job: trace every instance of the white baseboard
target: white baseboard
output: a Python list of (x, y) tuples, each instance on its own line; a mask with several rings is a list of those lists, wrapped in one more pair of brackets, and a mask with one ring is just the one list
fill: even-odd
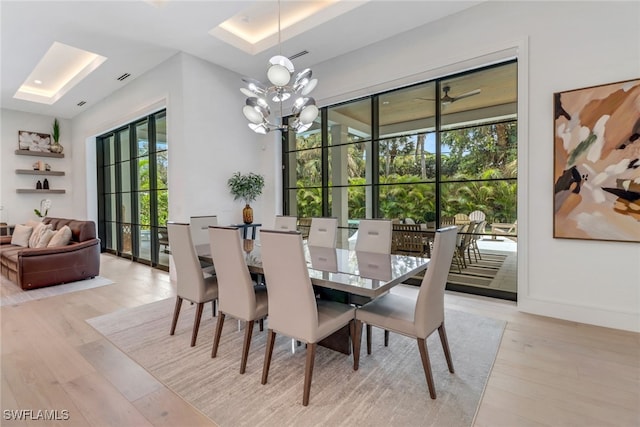
[(559, 302), (518, 296), (518, 309), (523, 312), (593, 325), (635, 332), (640, 332), (640, 312), (627, 312), (569, 304)]

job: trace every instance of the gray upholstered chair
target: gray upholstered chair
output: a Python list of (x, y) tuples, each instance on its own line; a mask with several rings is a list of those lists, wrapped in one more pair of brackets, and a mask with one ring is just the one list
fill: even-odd
[(211, 215), (207, 216), (190, 216), (190, 222), (192, 239), (194, 246), (200, 245), (209, 244), (209, 240), (208, 227), (218, 225), (217, 216), (215, 215)]
[[(390, 254), (392, 246), (392, 230), (393, 224), (391, 220), (381, 219), (363, 219), (359, 221), (358, 233), (355, 246), (355, 251), (361, 251), (385, 254)], [(371, 349), (371, 326), (367, 324), (367, 348)], [(385, 331), (384, 342), (388, 347), (389, 337), (388, 331)]]
[(359, 221), (358, 234), (356, 241), (355, 248), (356, 251), (362, 251), (387, 254), (391, 254), (392, 238), (392, 221), (384, 219), (363, 219)]
[(337, 230), (338, 222), (337, 218), (314, 217), (311, 221), (309, 236), (307, 240), (309, 246), (330, 247), (336, 247), (337, 237)]
[[(393, 293), (389, 293), (356, 310), (356, 337), (359, 337), (363, 322), (410, 337), (416, 338), (431, 398), (435, 399), (436, 395), (426, 341), (427, 337), (437, 329), (439, 334), (450, 373), (455, 373), (447, 340), (444, 323), (444, 292), (449, 270), (456, 246), (457, 227), (448, 227), (437, 230), (435, 239), (433, 255), (421, 284), (417, 299), (411, 298)], [(359, 345), (353, 347), (359, 350)], [(353, 359), (359, 361), (358, 356)]]
[(218, 296), (218, 285), (215, 277), (204, 277), (192, 240), (189, 224), (170, 222), (167, 225), (172, 254), (176, 270), (177, 292), (176, 303), (171, 328), (170, 335), (174, 335), (176, 326), (183, 300), (198, 304), (195, 316), (191, 342), (191, 347), (195, 346), (204, 304), (211, 301), (213, 314), (215, 315), (215, 302)]
[[(217, 225), (218, 223), (216, 215), (211, 215), (207, 216), (191, 216), (190, 221), (192, 241), (195, 246), (204, 245), (208, 245), (209, 243), (208, 227)], [(200, 262), (204, 272), (215, 276), (215, 269), (210, 263), (204, 262)]]
[[(267, 341), (262, 378), (262, 384), (266, 384), (268, 376), (276, 333), (282, 334), (297, 340), (307, 343), (303, 401), (304, 406), (308, 406), (316, 347), (318, 342), (346, 325), (350, 325), (352, 337), (355, 335), (354, 308), (348, 305), (332, 301), (316, 300), (305, 259), (301, 234), (297, 232), (286, 232), (274, 230), (261, 230), (262, 250), (262, 261), (268, 288), (269, 312)], [(360, 350), (354, 347), (354, 371), (358, 364), (356, 358)], [(360, 341), (353, 339), (354, 346)]]
[(218, 281), (218, 319), (212, 349), (211, 358), (216, 357), (224, 322), (227, 315), (245, 322), (245, 333), (240, 370), (240, 374), (244, 374), (251, 342), (254, 322), (267, 316), (268, 308), (267, 292), (265, 286), (256, 286), (251, 279), (245, 260), (239, 230), (234, 227), (215, 227), (209, 227), (211, 252), (216, 270), (216, 274)]
[(285, 216), (279, 215), (275, 217), (275, 229), (278, 230), (293, 231), (297, 230), (297, 225), (298, 219), (294, 216)]

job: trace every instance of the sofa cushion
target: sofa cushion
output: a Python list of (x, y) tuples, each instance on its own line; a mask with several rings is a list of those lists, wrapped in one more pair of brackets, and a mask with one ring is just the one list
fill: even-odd
[(48, 243), (47, 247), (55, 247), (64, 246), (68, 245), (71, 239), (72, 235), (71, 229), (66, 224), (60, 229), (58, 230)]
[(24, 247), (28, 247), (30, 237), (33, 231), (33, 227), (28, 226), (20, 224), (16, 224), (12, 235), (11, 244), (20, 246)]
[(77, 242), (82, 242), (93, 239), (97, 237), (95, 224), (93, 221), (85, 220), (79, 220), (60, 218), (45, 217), (42, 221), (46, 224), (52, 224), (54, 230), (59, 230), (62, 226), (66, 225), (72, 230), (72, 236), (71, 240)]

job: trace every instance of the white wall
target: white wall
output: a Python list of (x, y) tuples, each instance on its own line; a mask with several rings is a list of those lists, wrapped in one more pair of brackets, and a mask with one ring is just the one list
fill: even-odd
[[(271, 222), (275, 212), (275, 191), (273, 187), (273, 166), (276, 153), (270, 137), (259, 137), (249, 130), (241, 110), (243, 97), (238, 89), (241, 83), (239, 75), (186, 54), (178, 54), (147, 74), (139, 77), (116, 93), (73, 120), (74, 145), (77, 153), (78, 168), (85, 166), (88, 180), (95, 176), (95, 154), (92, 148), (96, 135), (166, 106), (169, 159), (169, 219), (188, 222), (190, 215), (218, 214), (220, 224), (241, 222), (242, 203), (233, 201), (226, 188), (226, 180), (235, 171), (263, 173), (267, 176), (265, 192), (253, 204), (255, 221)], [(77, 207), (86, 206), (90, 217), (97, 219), (95, 185), (88, 185), (87, 190), (73, 202)], [(84, 180), (75, 180), (73, 185), (84, 189)]]
[[(10, 224), (23, 223), (31, 219), (37, 219), (33, 209), (40, 209), (40, 200), (45, 199), (51, 200), (52, 206), (49, 212), (49, 216), (60, 217), (71, 217), (74, 212), (70, 205), (74, 195), (74, 189), (72, 181), (76, 173), (72, 166), (73, 149), (70, 143), (71, 126), (68, 120), (60, 119), (60, 138), (59, 142), (63, 145), (65, 158), (56, 158), (15, 155), (14, 151), (18, 148), (18, 131), (24, 130), (50, 134), (54, 118), (36, 114), (31, 114), (5, 109), (1, 109), (0, 113), (1, 117), (0, 126), (0, 207), (0, 222), (6, 222)], [(52, 170), (65, 172), (66, 176), (49, 176), (17, 175), (15, 169), (31, 169), (33, 164), (39, 159), (51, 165)], [(66, 189), (66, 194), (16, 194), (16, 188), (31, 188), (35, 190), (38, 179), (42, 182), (46, 178), (49, 182), (51, 189)]]
[(322, 105), (458, 71), (516, 53), (519, 61), (519, 219), (518, 306), (523, 311), (605, 326), (640, 331), (640, 244), (554, 239), (552, 231), (553, 211), (553, 109), (552, 94), (556, 92), (640, 77), (640, 2), (487, 2), (463, 12), (314, 67), (314, 74), (320, 82), (314, 94)]

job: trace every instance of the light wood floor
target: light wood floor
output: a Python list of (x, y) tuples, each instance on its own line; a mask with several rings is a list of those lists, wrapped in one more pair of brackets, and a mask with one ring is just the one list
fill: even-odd
[[(0, 425), (131, 426), (208, 426), (216, 425), (156, 380), (106, 340), (84, 321), (88, 318), (174, 296), (175, 290), (166, 273), (108, 255), (102, 255), (101, 275), (114, 280), (116, 284), (0, 309), (1, 331), (1, 402), (3, 413)], [(495, 364), (476, 418), (475, 426), (640, 426), (640, 335), (631, 333), (525, 314), (517, 311), (514, 303), (448, 292), (445, 303), (450, 307), (508, 321)], [(23, 422), (6, 421), (4, 411), (16, 409), (69, 410), (69, 421), (47, 422), (39, 421)], [(202, 330), (198, 340), (210, 340), (212, 331)]]

